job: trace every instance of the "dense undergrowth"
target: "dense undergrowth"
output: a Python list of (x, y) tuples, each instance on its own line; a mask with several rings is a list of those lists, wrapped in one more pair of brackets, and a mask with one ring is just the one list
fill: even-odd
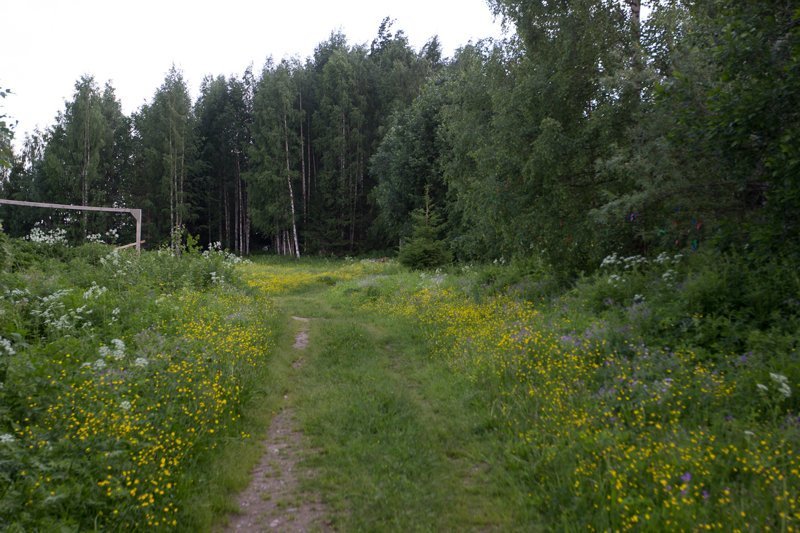
[(206, 467), (222, 446), (242, 436), (241, 413), (258, 380), (264, 378), (264, 358), (271, 345), (271, 306), (264, 296), (240, 282), (233, 266), (234, 258), (218, 251), (186, 253), (178, 259), (167, 252), (116, 252), (102, 244), (74, 247), (18, 241), (3, 243), (3, 269), (0, 278), (0, 529), (12, 531), (42, 530), (149, 529), (154, 527), (209, 528), (208, 493), (217, 490)]
[[(421, 326), (430, 356), (445, 361), (455, 378), (467, 377), (479, 397), (491, 399), (494, 424), (481, 437), (497, 439), (504, 450), (502, 493), (514, 502), (513, 517), (503, 519), (506, 527), (581, 530), (797, 530), (800, 519), (800, 404), (796, 390), (800, 377), (800, 278), (790, 262), (775, 258), (755, 259), (744, 251), (662, 254), (653, 258), (608, 256), (597, 272), (566, 288), (539, 262), (454, 267), (444, 272), (412, 273), (389, 261), (271, 261), (235, 266), (223, 253), (116, 255), (101, 245), (71, 248), (16, 242), (4, 243), (0, 327), (0, 527), (14, 530), (68, 528), (132, 529), (150, 527), (209, 528), (196, 514), (198, 493), (212, 489), (204, 470), (221, 448), (242, 437), (239, 419), (257, 380), (265, 381), (263, 358), (272, 345), (274, 298), (324, 292), (329, 314), (358, 305), (362, 310)], [(343, 513), (369, 503), (342, 501)]]
[(507, 466), (529, 498), (527, 521), (540, 520), (554, 529), (634, 529), (797, 530), (800, 519), (800, 404), (795, 388), (800, 379), (798, 299), (800, 284), (796, 270), (778, 259), (756, 261), (742, 254), (707, 252), (651, 258), (609, 256), (598, 273), (562, 293), (539, 264), (495, 265), (442, 273), (379, 277), (340, 288), (372, 311), (417, 318), (424, 325), (434, 356), (446, 359), (454, 371), (468, 374), (478, 386), (493, 390), (498, 418), (504, 427), (510, 459)]

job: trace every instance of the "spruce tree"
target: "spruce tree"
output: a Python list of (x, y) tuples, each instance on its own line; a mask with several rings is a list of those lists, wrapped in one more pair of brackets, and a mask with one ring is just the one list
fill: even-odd
[(443, 226), (431, 200), (429, 192), (430, 187), (426, 186), (423, 207), (412, 212), (413, 230), (413, 235), (411, 239), (401, 246), (398, 258), (402, 265), (415, 269), (427, 269), (442, 266), (452, 261), (452, 256), (445, 241), (438, 239)]

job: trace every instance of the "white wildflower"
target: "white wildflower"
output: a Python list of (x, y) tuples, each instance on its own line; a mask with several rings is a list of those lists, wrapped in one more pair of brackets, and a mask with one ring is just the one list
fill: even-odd
[(601, 263), (601, 268), (612, 267), (616, 266), (619, 262), (618, 256), (615, 252), (610, 255), (605, 257)]
[(639, 266), (647, 263), (647, 259), (642, 256), (638, 255), (626, 257), (621, 261), (623, 261), (625, 270), (629, 270), (635, 268)]
[(2, 337), (0, 337), (0, 349), (2, 349), (8, 355), (15, 355), (15, 351), (12, 346), (11, 341)]
[(760, 383), (757, 383), (756, 385), (758, 389), (764, 392), (768, 392), (768, 390), (769, 390), (767, 386)]
[(788, 378), (783, 375), (775, 373), (770, 373), (770, 378), (775, 382), (778, 387), (778, 392), (786, 398), (791, 397), (791, 389), (788, 383)]
[(100, 346), (99, 351), (100, 356), (106, 358), (110, 357), (116, 360), (120, 360), (124, 358), (125, 354), (125, 345), (123, 341), (119, 339), (112, 339), (111, 343), (113, 346), (113, 348), (103, 345)]
[(47, 231), (37, 225), (26, 238), (29, 241), (42, 244), (53, 245), (67, 245), (66, 230), (59, 228)]
[(134, 366), (142, 368), (146, 368), (149, 363), (149, 362), (146, 358), (142, 357), (137, 357), (134, 362)]
[(654, 260), (655, 263), (659, 264), (663, 264), (669, 261), (670, 259), (669, 255), (665, 252), (661, 252)]
[(92, 282), (91, 287), (85, 291), (83, 295), (83, 299), (87, 300), (97, 298), (103, 294), (107, 291), (107, 287), (98, 286), (96, 282)]
[(105, 234), (107, 239), (109, 243), (113, 243), (117, 241), (119, 237), (119, 233), (117, 229), (116, 228), (112, 228), (105, 232)]
[(770, 378), (775, 382), (779, 384), (782, 384), (787, 383), (788, 385), (788, 378), (785, 376), (780, 374), (774, 373), (770, 373)]
[(93, 365), (94, 369), (99, 371), (105, 369), (107, 365), (104, 359), (97, 359)]
[(791, 395), (791, 390), (790, 386), (786, 383), (783, 383), (779, 385), (778, 392), (786, 398), (789, 398)]
[(120, 408), (124, 411), (128, 411), (131, 409), (131, 405), (132, 406), (130, 401), (125, 400), (120, 403)]
[(3, 433), (5, 434), (0, 434), (0, 443), (12, 443), (16, 440), (14, 436), (8, 433)]

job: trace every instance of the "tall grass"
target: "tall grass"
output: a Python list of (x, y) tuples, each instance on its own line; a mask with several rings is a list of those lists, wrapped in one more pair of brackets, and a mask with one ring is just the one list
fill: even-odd
[(117, 253), (100, 244), (72, 248), (40, 243), (6, 242), (7, 255), (0, 282), (0, 528), (13, 531), (67, 529), (81, 530), (108, 529), (193, 528), (199, 521), (195, 502), (209, 479), (204, 469), (228, 440), (246, 438), (240, 421), (243, 406), (264, 372), (264, 362), (271, 345), (271, 309), (268, 300), (239, 281), (230, 257), (221, 252), (188, 253), (177, 259), (167, 252)]
[(493, 392), (510, 459), (508, 463), (530, 504), (552, 528), (608, 530), (646, 529), (797, 530), (800, 523), (800, 424), (797, 385), (799, 381), (797, 296), (800, 292), (795, 271), (778, 260), (755, 262), (738, 254), (707, 254), (688, 258), (676, 255), (651, 258), (611, 256), (597, 275), (584, 279), (570, 291), (530, 303), (513, 290), (497, 293), (497, 284), (485, 284), (486, 274), (482, 271), (433, 276), (407, 276), (401, 280), (376, 280), (370, 288), (345, 287), (371, 311), (416, 318), (423, 325), (434, 356), (448, 362), (452, 371), (468, 375), (477, 386)]

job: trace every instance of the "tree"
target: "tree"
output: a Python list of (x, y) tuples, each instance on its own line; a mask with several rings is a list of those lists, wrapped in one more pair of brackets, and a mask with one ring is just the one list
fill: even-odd
[(443, 91), (434, 79), (422, 89), (421, 93), (408, 108), (396, 112), (392, 117), (384, 137), (370, 161), (370, 171), (377, 177), (378, 183), (371, 193), (378, 210), (373, 232), (380, 234), (379, 242), (395, 243), (411, 234), (410, 212), (423, 206), (426, 189), (435, 204), (445, 200), (446, 190), (440, 166), (442, 146), (439, 138), (441, 121), (440, 113), (445, 101)]
[(167, 74), (163, 83), (156, 92), (151, 103), (144, 105), (133, 119), (135, 133), (133, 144), (135, 174), (129, 189), (145, 212), (144, 229), (147, 241), (158, 242), (168, 239), (174, 253), (179, 253), (181, 232), (191, 215), (191, 206), (186, 195), (189, 170), (193, 163), (195, 154), (193, 117), (190, 97), (181, 73), (173, 66)]
[(299, 173), (297, 168), (305, 168), (301, 127), (305, 117), (299, 108), (301, 100), (300, 91), (294, 74), (301, 67), (285, 60), (276, 66), (270, 61), (265, 67), (256, 89), (254, 104), (253, 147), (251, 154), (255, 163), (249, 179), (253, 201), (254, 221), (259, 230), (273, 233), (276, 249), (300, 257), (300, 239), (297, 229), (298, 225), (294, 183)]
[[(0, 169), (7, 169), (12, 166), (13, 154), (11, 143), (13, 136), (13, 130), (7, 121), (7, 115), (3, 114), (0, 114)], [(0, 87), (0, 98), (4, 99), (10, 92), (10, 90)]]
[(194, 231), (198, 231), (208, 243), (217, 240), (226, 248), (232, 248), (236, 253), (249, 254), (250, 214), (247, 201), (248, 191), (244, 178), (249, 166), (247, 153), (250, 146), (250, 131), (252, 124), (252, 104), (248, 82), (233, 77), (229, 79), (219, 76), (206, 78), (202, 83), (200, 96), (195, 106), (196, 132), (198, 143), (198, 162), (192, 185), (189, 192), (197, 219), (191, 226)]
[(429, 192), (429, 187), (426, 187), (424, 197), (424, 205), (412, 213), (413, 225), (413, 235), (409, 241), (401, 245), (398, 257), (400, 263), (410, 268), (419, 269), (427, 269), (442, 266), (452, 261), (452, 256), (445, 241), (439, 239), (442, 227), (441, 220), (432, 203)]

